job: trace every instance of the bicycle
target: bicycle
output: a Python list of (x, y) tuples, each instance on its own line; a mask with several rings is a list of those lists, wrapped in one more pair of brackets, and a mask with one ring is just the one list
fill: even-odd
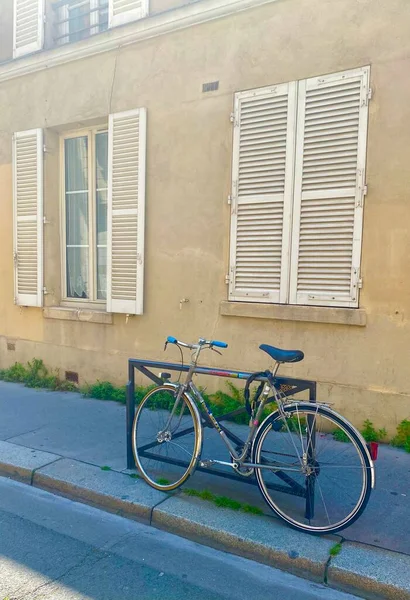
[[(276, 379), (280, 364), (301, 361), (304, 357), (303, 351), (283, 350), (263, 343), (260, 347), (275, 362), (272, 369), (254, 374), (247, 379), (245, 390), (245, 405), (249, 415), (249, 431), (245, 440), (240, 440), (215, 418), (201, 392), (192, 381), (201, 352), (206, 349), (228, 348), (225, 342), (200, 338), (197, 344), (188, 344), (169, 336), (164, 346), (170, 343), (177, 345), (182, 353), (182, 347), (193, 351), (185, 382), (171, 382), (169, 373), (160, 374), (163, 382), (147, 393), (136, 410), (132, 430), (132, 443), (135, 462), (142, 477), (153, 488), (168, 492), (179, 487), (193, 474), (198, 463), (203, 467), (214, 465), (228, 466), (244, 477), (255, 476), (259, 489), (266, 502), (275, 514), (295, 529), (316, 534), (334, 533), (352, 524), (361, 514), (367, 505), (375, 479), (373, 462), (365, 441), (359, 432), (343, 417), (325, 404), (304, 402), (283, 395)], [(203, 426), (201, 419), (218, 432), (230, 455), (230, 462), (214, 459), (202, 460)], [(260, 381), (257, 391), (251, 399), (250, 387), (255, 380)], [(266, 416), (266, 405), (274, 403), (274, 410)], [(235, 447), (228, 438), (241, 441)]]

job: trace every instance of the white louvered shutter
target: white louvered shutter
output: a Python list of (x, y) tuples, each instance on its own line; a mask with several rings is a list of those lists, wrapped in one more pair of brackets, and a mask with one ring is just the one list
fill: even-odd
[(289, 255), (291, 224), (291, 209), (293, 185), (293, 169), (296, 111), (296, 82), (236, 94), (235, 99), (232, 181), (229, 299), (235, 301), (272, 302), (287, 302), (289, 276)]
[(30, 53), (37, 51), (43, 48), (44, 36), (44, 0), (14, 0), (14, 27), (13, 50), (13, 54), (15, 58)]
[(137, 20), (147, 16), (149, 11), (148, 0), (109, 0), (109, 27), (113, 27)]
[(109, 120), (108, 221), (108, 286), (107, 311), (116, 313), (142, 314), (143, 310), (144, 246), (145, 190), (146, 134), (146, 110), (141, 108), (136, 110), (110, 115)]
[(13, 140), (13, 192), (14, 234), (13, 238), (14, 242), (15, 303), (24, 306), (42, 307), (43, 269), (43, 133), (41, 129), (15, 133)]
[(295, 191), (292, 240), (292, 258), (290, 292), (290, 302), (294, 304), (358, 307), (363, 206), (365, 190), (365, 168), (369, 83), (369, 67), (299, 82), (297, 135), (295, 173)]

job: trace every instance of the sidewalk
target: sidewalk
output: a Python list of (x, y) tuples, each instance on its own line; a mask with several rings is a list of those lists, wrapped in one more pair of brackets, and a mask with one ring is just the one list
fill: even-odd
[[(273, 517), (255, 486), (220, 478), (204, 473), (197, 473), (189, 480), (188, 487), (204, 488), (261, 508), (267, 516), (239, 513), (181, 494), (167, 495), (150, 488), (140, 480), (131, 478), (126, 470), (125, 437), (125, 407), (114, 403), (82, 398), (79, 394), (32, 390), (19, 385), (0, 382), (0, 473), (42, 488), (128, 516), (148, 521), (153, 525), (205, 543), (323, 581), (338, 587), (355, 586), (365, 596), (373, 592), (384, 598), (410, 598), (410, 540), (407, 532), (410, 519), (410, 455), (387, 446), (379, 448), (379, 458), (376, 464), (376, 487), (365, 512), (357, 522), (338, 536), (317, 538), (291, 530)], [(342, 550), (338, 556), (330, 558), (330, 548), (342, 538)], [(208, 444), (214, 447), (217, 440), (209, 437), (214, 432), (206, 432)]]

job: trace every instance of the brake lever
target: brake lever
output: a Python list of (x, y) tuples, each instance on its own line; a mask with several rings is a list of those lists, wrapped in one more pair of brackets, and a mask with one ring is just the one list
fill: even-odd
[(164, 351), (166, 351), (168, 343), (166, 340), (164, 346)]
[(222, 356), (222, 353), (214, 348), (212, 345), (211, 348), (210, 346), (211, 350), (217, 353)]

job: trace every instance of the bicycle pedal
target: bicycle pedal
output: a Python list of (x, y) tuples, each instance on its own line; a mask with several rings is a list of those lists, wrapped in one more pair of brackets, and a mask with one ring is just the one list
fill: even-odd
[(200, 461), (199, 465), (204, 468), (208, 468), (215, 464), (215, 461), (213, 460), (203, 460), (205, 461)]

